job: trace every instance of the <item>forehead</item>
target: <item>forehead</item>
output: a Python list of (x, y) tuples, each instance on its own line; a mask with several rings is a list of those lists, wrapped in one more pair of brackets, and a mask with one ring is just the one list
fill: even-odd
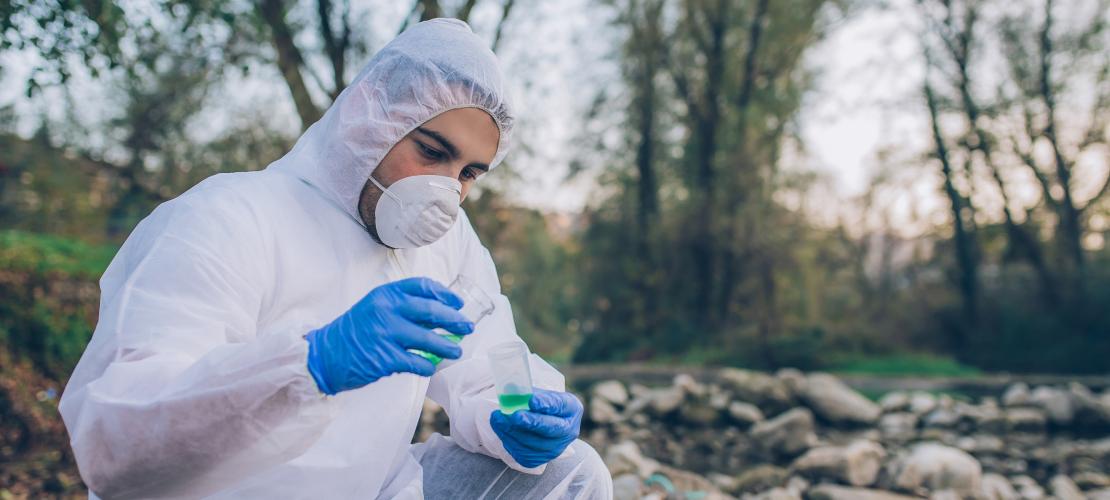
[(447, 111), (425, 122), (422, 127), (439, 133), (452, 142), (459, 150), (460, 155), (465, 159), (489, 163), (496, 153), (500, 133), (492, 117), (486, 112), (477, 108), (460, 108)]

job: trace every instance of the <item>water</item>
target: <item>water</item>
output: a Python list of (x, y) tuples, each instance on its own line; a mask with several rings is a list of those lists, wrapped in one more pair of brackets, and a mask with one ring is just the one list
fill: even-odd
[(530, 401), (532, 397), (532, 393), (525, 393), (523, 394), (500, 394), (498, 396), (501, 412), (505, 414), (510, 414), (520, 410), (528, 410)]

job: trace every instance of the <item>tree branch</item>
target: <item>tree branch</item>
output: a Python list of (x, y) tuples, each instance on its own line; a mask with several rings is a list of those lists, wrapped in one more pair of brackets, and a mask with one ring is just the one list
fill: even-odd
[(502, 38), (504, 26), (512, 10), (514, 4), (514, 0), (506, 0), (503, 6), (501, 17), (496, 29), (494, 39), (491, 46), (491, 50), (495, 52)]

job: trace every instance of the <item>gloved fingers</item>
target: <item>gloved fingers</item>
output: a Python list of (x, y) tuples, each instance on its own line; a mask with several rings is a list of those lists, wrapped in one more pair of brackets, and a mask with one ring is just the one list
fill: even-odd
[(422, 376), (432, 376), (435, 372), (435, 365), (426, 359), (417, 355), (410, 353), (406, 351), (402, 351), (399, 357), (395, 360), (394, 372), (404, 372), (413, 373)]
[(570, 393), (534, 388), (532, 397), (529, 404), (529, 409), (533, 412), (549, 415), (564, 417), (571, 417), (583, 413), (583, 406), (576, 396)]
[(396, 288), (403, 293), (414, 296), (437, 300), (457, 310), (463, 306), (463, 301), (459, 296), (443, 285), (429, 278), (423, 277), (416, 277), (402, 280), (392, 283)]
[(414, 324), (399, 325), (393, 335), (397, 343), (404, 349), (418, 349), (448, 359), (457, 359), (462, 353), (461, 347), (440, 335)]
[(399, 314), (410, 321), (429, 328), (440, 328), (459, 335), (465, 335), (473, 332), (475, 326), (469, 320), (456, 309), (435, 300), (424, 298), (413, 298), (401, 304), (398, 310)]
[(565, 418), (528, 411), (519, 411), (513, 413), (509, 418), (512, 429), (516, 432), (529, 433), (542, 438), (559, 438), (575, 433), (572, 422)]

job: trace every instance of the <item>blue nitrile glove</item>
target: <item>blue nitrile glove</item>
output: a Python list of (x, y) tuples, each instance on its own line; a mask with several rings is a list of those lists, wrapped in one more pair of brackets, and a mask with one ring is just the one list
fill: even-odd
[(306, 335), (309, 344), (308, 369), (322, 392), (332, 395), (342, 391), (358, 388), (394, 373), (409, 372), (424, 376), (431, 376), (435, 370), (433, 363), (405, 349), (412, 348), (426, 351), (444, 358), (457, 359), (461, 354), (461, 347), (431, 331), (437, 327), (461, 335), (472, 333), (474, 325), (457, 310), (464, 304), (458, 296), (442, 285), (428, 278), (411, 278), (382, 285), (372, 290), (350, 309), (329, 324)]
[(583, 413), (583, 404), (572, 394), (535, 388), (527, 411), (517, 411), (507, 416), (499, 410), (494, 410), (490, 416), (490, 423), (493, 430), (501, 440), (506, 450), (520, 465), (529, 468), (545, 464), (558, 456), (578, 437)]

